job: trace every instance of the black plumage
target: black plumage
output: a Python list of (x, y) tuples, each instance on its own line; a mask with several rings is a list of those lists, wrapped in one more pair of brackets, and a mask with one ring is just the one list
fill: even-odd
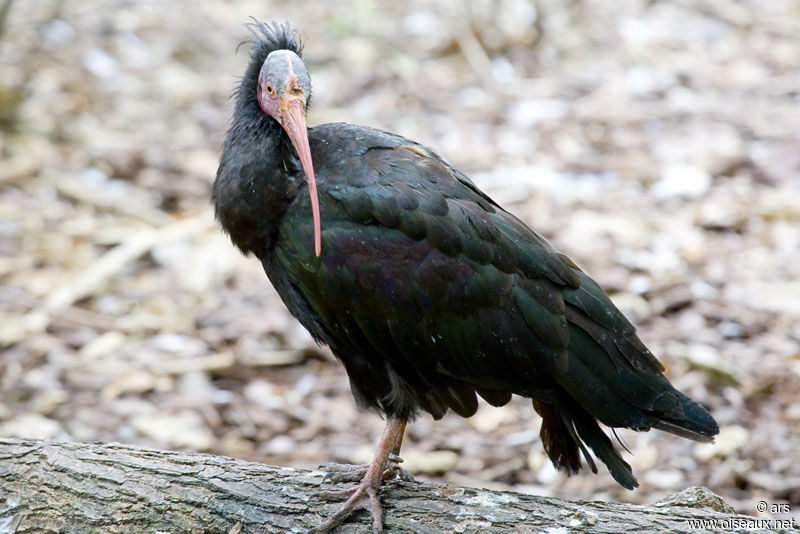
[[(358, 405), (378, 409), (391, 421), (404, 421), (423, 410), (440, 419), (448, 409), (468, 418), (477, 411), (477, 395), (500, 407), (515, 394), (529, 397), (543, 420), (540, 438), (555, 466), (572, 474), (580, 469), (581, 457), (596, 471), (588, 446), (623, 487), (634, 488), (638, 483), (599, 424), (643, 430), (657, 428), (699, 441), (710, 441), (719, 429), (706, 410), (672, 387), (663, 374), (663, 368), (637, 337), (634, 328), (593, 280), (550, 244), (480, 191), (469, 179), (422, 145), (389, 132), (341, 123), (320, 125), (306, 130), (311, 159), (303, 161), (305, 122), (298, 118), (310, 99), (310, 82), (299, 57), (303, 48), (296, 32), (286, 24), (255, 25), (249, 65), (237, 91), (233, 121), (226, 138), (213, 193), (216, 216), (237, 247), (258, 257), (288, 309), (320, 343), (327, 344), (344, 364)], [(310, 216), (313, 199), (318, 198), (321, 227)], [(397, 453), (403, 429), (387, 441)], [(315, 172), (317, 195), (305, 183)]]

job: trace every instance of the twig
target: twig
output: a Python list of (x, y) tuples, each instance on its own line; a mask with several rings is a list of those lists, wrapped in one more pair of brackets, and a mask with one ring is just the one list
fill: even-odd
[(0, 327), (0, 347), (17, 343), (28, 336), (44, 331), (48, 326), (52, 316), (68, 309), (77, 301), (93, 294), (102, 288), (113, 275), (123, 267), (157, 246), (199, 234), (212, 228), (214, 222), (206, 212), (159, 228), (148, 228), (132, 235), (122, 243), (104, 254), (74, 279), (51, 292), (40, 308), (33, 310), (16, 321)]
[(0, 42), (4, 34), (5, 29), (5, 25), (13, 0), (6, 0), (0, 7)]
[(491, 59), (480, 42), (476, 37), (472, 28), (471, 5), (468, 1), (463, 4), (454, 4), (448, 8), (448, 18), (454, 21), (453, 38), (478, 79), (484, 85), (488, 84), (491, 78)]
[(162, 375), (171, 374), (178, 375), (192, 371), (209, 371), (228, 368), (232, 366), (235, 362), (235, 357), (233, 353), (229, 352), (220, 352), (215, 354), (206, 355), (187, 358), (179, 358), (159, 360), (149, 366), (151, 371), (156, 374)]
[(124, 196), (110, 194), (90, 188), (76, 180), (72, 180), (59, 175), (59, 177), (48, 180), (62, 195), (82, 203), (91, 205), (101, 209), (117, 213), (138, 219), (154, 226), (163, 226), (173, 221), (172, 217), (165, 213)]
[(475, 36), (469, 22), (460, 23), (454, 37), (460, 49), (478, 78), (482, 83), (486, 84), (491, 78), (491, 60), (481, 44)]

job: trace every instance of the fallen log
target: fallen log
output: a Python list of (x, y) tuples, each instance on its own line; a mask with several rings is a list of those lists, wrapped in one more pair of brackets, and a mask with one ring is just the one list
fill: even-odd
[[(320, 494), (335, 486), (323, 481), (324, 473), (272, 466), (205, 454), (164, 451), (119, 444), (94, 444), (30, 440), (0, 439), (0, 533), (222, 533), (229, 534), (302, 532), (320, 522), (339, 505), (321, 500)], [(747, 532), (757, 518), (733, 514), (729, 505), (705, 488), (691, 488), (664, 501), (647, 506), (617, 503), (570, 501), (514, 493), (399, 480), (387, 484), (381, 493), (385, 509), (385, 533), (546, 534), (644, 532), (695, 533), (701, 531)], [(369, 533), (367, 515), (358, 515), (337, 530), (337, 534)], [(789, 528), (766, 529), (758, 532), (789, 532)]]

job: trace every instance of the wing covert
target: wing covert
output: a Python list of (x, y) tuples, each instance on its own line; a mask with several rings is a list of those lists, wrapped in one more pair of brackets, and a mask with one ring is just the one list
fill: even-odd
[[(325, 169), (317, 169), (322, 217), (323, 254), (316, 259), (311, 248), (312, 227), (303, 202), (286, 214), (285, 232), (276, 241), (276, 257), (311, 307), (333, 327), (330, 343), (346, 344), (358, 352), (379, 354), (395, 368), (409, 368), (419, 375), (440, 373), (481, 386), (511, 390), (531, 388), (543, 380), (534, 374), (566, 368), (569, 331), (561, 288), (577, 286), (577, 275), (545, 241), (466, 182), (439, 159), (425, 151), (402, 146), (369, 150), (359, 164), (371, 166), (372, 183), (349, 180), (347, 176), (325, 176)], [(350, 169), (352, 174), (364, 176), (358, 169)]]

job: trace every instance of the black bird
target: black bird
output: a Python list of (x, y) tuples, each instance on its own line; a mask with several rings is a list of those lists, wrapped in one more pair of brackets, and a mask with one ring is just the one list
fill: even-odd
[(426, 147), (399, 135), (338, 122), (306, 129), (305, 114), (311, 95), (311, 81), (301, 57), (302, 41), (288, 23), (254, 24), (249, 64), (235, 94), (235, 107), (213, 190), (216, 217), (238, 248), (260, 259), (267, 275), (289, 310), (319, 343), (327, 344), (344, 364), (357, 405), (376, 409), (387, 418), (377, 452), (362, 481), (343, 508), (314, 531), (328, 532), (361, 506), (371, 511), (374, 532), (382, 532), (381, 506), (376, 495), (394, 452), (398, 454), (406, 422), (422, 410), (439, 419), (450, 409), (467, 418), (477, 412), (477, 394), (496, 407), (506, 404), (514, 393), (529, 398), (542, 419), (541, 440), (554, 466), (572, 475), (581, 468), (581, 457), (596, 472), (590, 449), (624, 488), (633, 489), (638, 482), (599, 424), (643, 431), (656, 428), (698, 441), (711, 441), (719, 427), (705, 409), (671, 386), (663, 374), (664, 368), (636, 336), (635, 330), (598, 285), (570, 259), (488, 197), (467, 178)]

